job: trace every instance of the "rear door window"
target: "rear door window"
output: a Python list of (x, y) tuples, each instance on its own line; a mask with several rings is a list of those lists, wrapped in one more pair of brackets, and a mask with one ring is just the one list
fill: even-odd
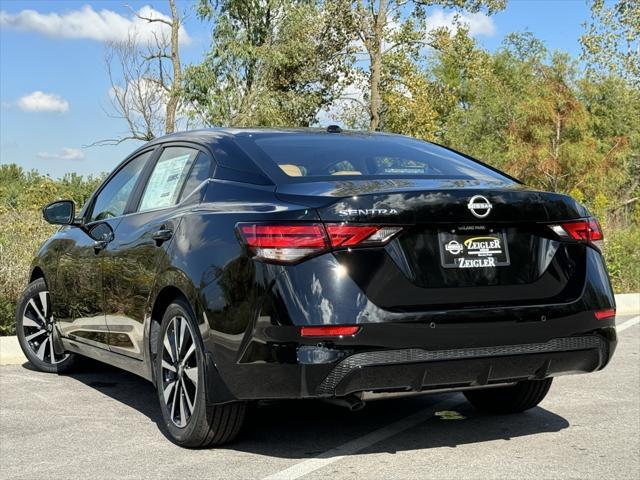
[(198, 150), (184, 147), (166, 147), (156, 163), (145, 187), (138, 210), (140, 212), (154, 209), (165, 208), (176, 204), (182, 187), (199, 152)]

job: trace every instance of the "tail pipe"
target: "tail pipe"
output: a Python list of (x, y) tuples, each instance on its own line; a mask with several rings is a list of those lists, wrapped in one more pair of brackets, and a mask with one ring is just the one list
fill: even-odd
[(328, 398), (323, 400), (327, 403), (339, 406), (344, 407), (353, 412), (361, 410), (365, 407), (366, 403), (360, 398), (353, 394), (342, 397)]

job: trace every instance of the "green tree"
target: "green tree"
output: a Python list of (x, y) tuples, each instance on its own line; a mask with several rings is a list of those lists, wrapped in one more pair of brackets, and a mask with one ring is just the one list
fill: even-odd
[(348, 78), (349, 66), (353, 60), (349, 47), (349, 25), (348, 4), (343, 1), (316, 2), (312, 1), (278, 0), (255, 1), (229, 0), (216, 4), (206, 0), (201, 0), (198, 11), (202, 19), (215, 19), (211, 49), (202, 63), (185, 69), (184, 96), (193, 107), (192, 114), (205, 124), (217, 126), (308, 126), (313, 123), (319, 110), (337, 97)]
[(582, 46), (582, 59), (587, 62), (587, 70), (590, 74), (607, 76), (611, 74), (617, 75), (636, 87), (640, 87), (640, 2), (636, 0), (616, 0), (609, 8), (604, 0), (589, 0), (591, 6), (592, 18), (591, 22), (585, 25), (587, 31), (580, 38)]
[[(383, 100), (382, 83), (386, 82), (388, 87), (388, 75), (385, 81), (385, 67), (397, 62), (397, 50), (409, 58), (416, 56), (423, 47), (427, 46), (429, 42), (424, 33), (427, 26), (425, 22), (428, 7), (439, 6), (452, 9), (473, 12), (485, 11), (491, 14), (504, 8), (507, 0), (415, 0), (411, 1), (391, 0), (355, 0), (353, 4), (352, 13), (356, 37), (362, 45), (367, 62), (367, 71), (363, 72), (366, 79), (366, 107), (369, 118), (369, 129), (375, 131), (381, 127), (381, 113), (384, 109)], [(384, 59), (393, 55), (395, 59)]]
[(436, 139), (471, 154), (507, 171), (533, 187), (570, 193), (586, 203), (603, 222), (618, 225), (628, 225), (634, 221), (640, 175), (640, 127), (639, 92), (619, 77), (593, 78), (581, 77), (575, 61), (560, 52), (549, 53), (541, 42), (529, 33), (508, 35), (501, 49), (492, 55), (480, 49), (461, 32), (445, 41), (435, 53), (425, 75), (430, 75), (430, 87), (435, 99), (438, 92), (447, 92), (438, 99)]
[(594, 191), (601, 192), (605, 198), (604, 211), (608, 223), (613, 227), (622, 227), (635, 223), (640, 225), (640, 90), (629, 86), (622, 78), (614, 76), (600, 78), (587, 77), (578, 82), (579, 96), (587, 111), (592, 151), (591, 161), (593, 166), (587, 177), (583, 188), (590, 197)]

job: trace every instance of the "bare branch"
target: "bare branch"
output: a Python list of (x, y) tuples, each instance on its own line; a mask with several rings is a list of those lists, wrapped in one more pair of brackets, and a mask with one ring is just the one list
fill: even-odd
[(147, 21), (148, 23), (152, 23), (157, 22), (165, 24), (171, 27), (174, 24), (170, 21), (162, 18), (155, 18), (143, 16), (141, 15), (133, 9), (130, 5), (126, 4), (125, 7), (126, 7), (139, 19)]
[(350, 101), (358, 104), (365, 109), (368, 109), (369, 107), (365, 102), (357, 98), (349, 97), (338, 97), (337, 101), (338, 100), (343, 101)]
[(82, 148), (86, 148), (106, 146), (115, 146), (120, 144), (128, 140), (135, 140), (148, 141), (151, 139), (130, 135), (132, 136), (126, 136), (118, 138), (106, 139), (100, 140), (86, 145), (82, 145)]
[(179, 110), (182, 106), (180, 100), (180, 92), (182, 77), (179, 50), (179, 32), (182, 21), (176, 9), (175, 0), (168, 0), (171, 11), (171, 20), (141, 15), (130, 6), (125, 5), (136, 17), (149, 23), (160, 23), (170, 26), (171, 36), (152, 31), (153, 39), (141, 47), (133, 33), (124, 40), (110, 43), (106, 46), (105, 59), (106, 70), (111, 87), (110, 100), (113, 112), (109, 116), (123, 120), (127, 126), (127, 132), (124, 136), (97, 141), (87, 146), (116, 145), (126, 140), (137, 140), (148, 141), (163, 133), (172, 133), (175, 129)]

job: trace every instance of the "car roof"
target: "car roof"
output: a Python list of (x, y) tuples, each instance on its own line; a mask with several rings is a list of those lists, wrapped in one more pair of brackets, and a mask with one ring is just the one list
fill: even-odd
[[(394, 133), (365, 131), (361, 130), (344, 130), (332, 124), (328, 127), (287, 128), (259, 127), (244, 128), (226, 127), (198, 129), (177, 132), (157, 138), (141, 146), (129, 158), (146, 148), (169, 142), (192, 142), (208, 146), (212, 146), (225, 139), (235, 143), (234, 139), (250, 137), (254, 140), (260, 137), (285, 136), (295, 134), (304, 135), (315, 134), (325, 136), (338, 135), (342, 136), (363, 137), (392, 137), (416, 140), (412, 137)], [(523, 183), (515, 178), (485, 163), (449, 147), (432, 142), (426, 141), (425, 142), (451, 151), (500, 174), (518, 183)], [(252, 164), (249, 172), (271, 177), (254, 158), (247, 157), (248, 161)], [(236, 165), (227, 164), (218, 157), (216, 161), (223, 166), (237, 168)], [(278, 183), (276, 179), (270, 178), (267, 183)], [(236, 156), (234, 163), (238, 160)]]
[[(271, 136), (281, 134), (285, 135), (296, 134), (311, 134), (334, 135), (338, 132), (330, 132), (325, 128), (232, 128), (211, 128), (183, 131), (174, 133), (157, 138), (145, 144), (145, 146), (172, 141), (188, 141), (202, 143), (208, 143), (224, 137), (254, 136)], [(340, 130), (339, 134), (346, 135), (369, 136), (397, 136), (399, 135), (380, 132), (374, 132), (355, 130)]]

